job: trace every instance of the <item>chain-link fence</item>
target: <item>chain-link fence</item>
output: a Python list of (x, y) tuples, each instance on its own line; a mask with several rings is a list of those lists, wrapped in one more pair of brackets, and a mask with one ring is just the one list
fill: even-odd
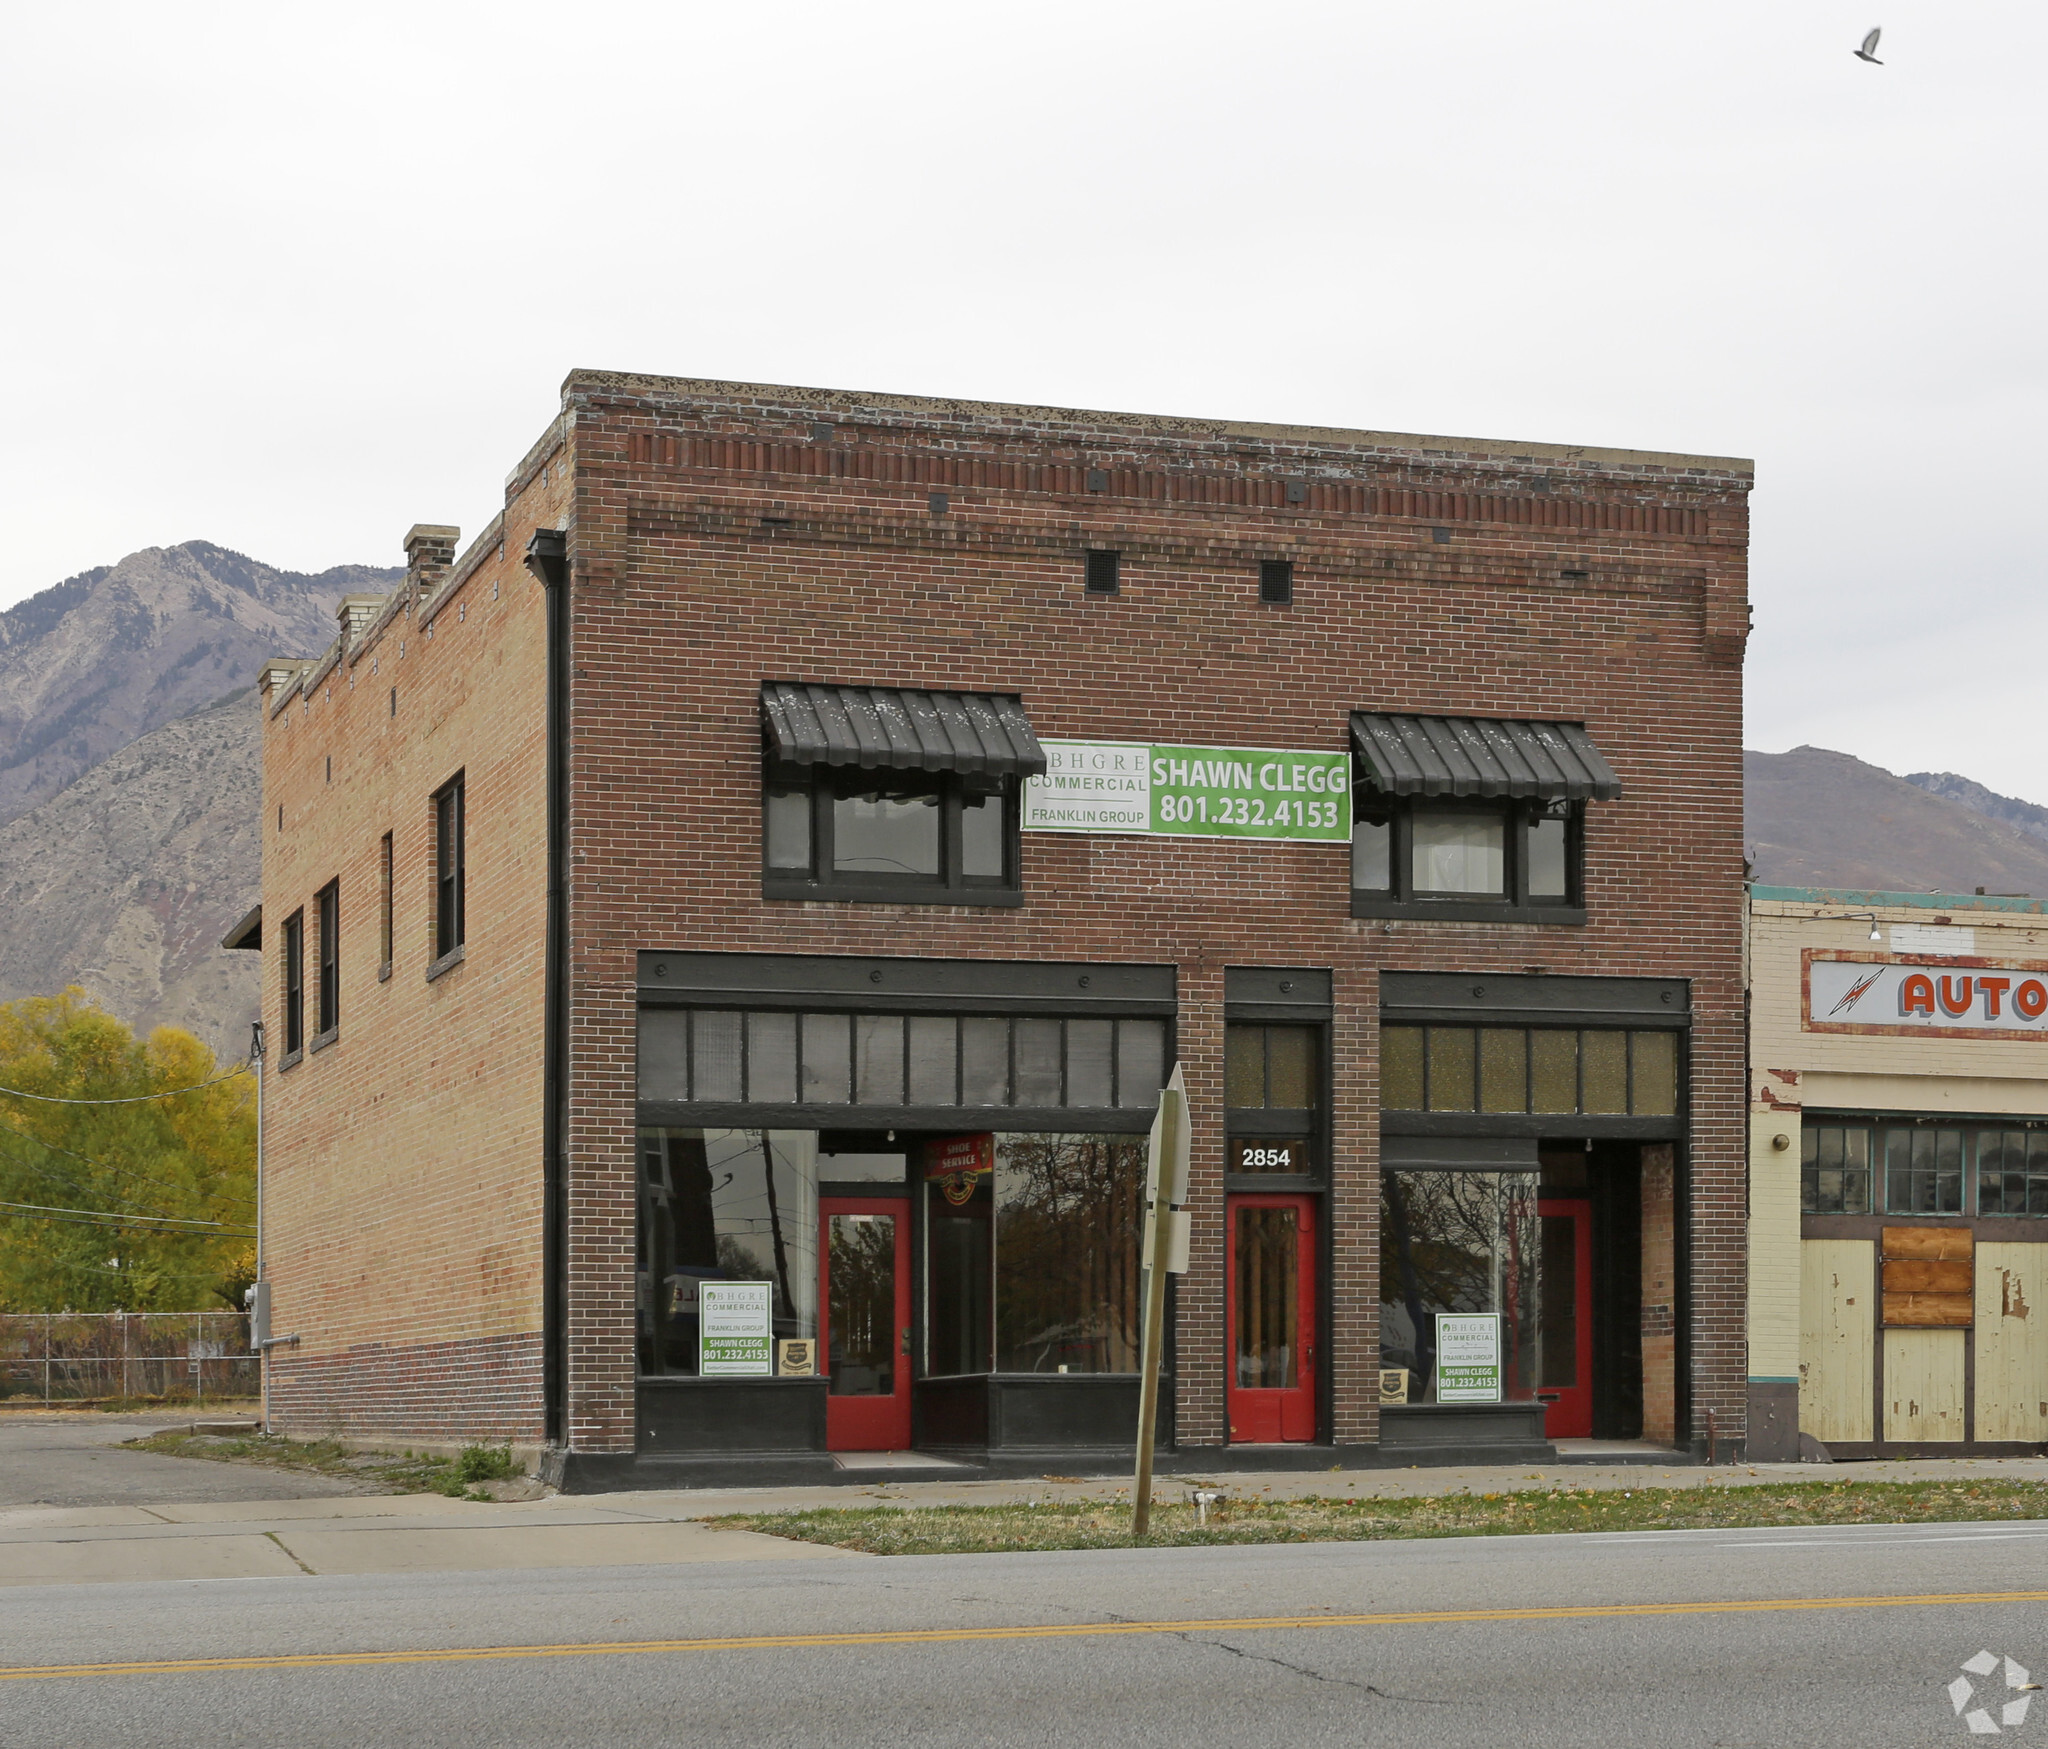
[(25, 1398), (52, 1404), (121, 1400), (183, 1402), (255, 1397), (260, 1392), (260, 1357), (250, 1352), (247, 1315), (224, 1311), (156, 1314), (0, 1314), (0, 1397), (17, 1404)]

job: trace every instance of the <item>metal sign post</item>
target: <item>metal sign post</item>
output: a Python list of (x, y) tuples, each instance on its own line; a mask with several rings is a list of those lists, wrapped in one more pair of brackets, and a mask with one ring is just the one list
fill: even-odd
[(1189, 1215), (1181, 1205), (1186, 1201), (1191, 1149), (1187, 1102), (1181, 1068), (1177, 1063), (1162, 1093), (1148, 1141), (1147, 1200), (1142, 1257), (1145, 1279), (1142, 1371), (1132, 1529), (1135, 1538), (1148, 1535), (1167, 1274), (1186, 1274), (1189, 1256)]

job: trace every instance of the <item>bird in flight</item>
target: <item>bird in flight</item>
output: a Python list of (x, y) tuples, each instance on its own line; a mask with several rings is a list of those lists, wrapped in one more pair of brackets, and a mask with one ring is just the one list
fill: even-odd
[(1872, 28), (1863, 40), (1861, 46), (1853, 52), (1858, 58), (1875, 65), (1882, 65), (1875, 52), (1881, 36), (1881, 28)]

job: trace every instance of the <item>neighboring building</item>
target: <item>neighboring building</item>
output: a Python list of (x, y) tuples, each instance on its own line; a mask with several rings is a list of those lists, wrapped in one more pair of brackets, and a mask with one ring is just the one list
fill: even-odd
[[(1745, 1300), (1740, 695), (1749, 464), (1716, 458), (1097, 413), (577, 372), (558, 420), (509, 478), (504, 513), (456, 560), (454, 529), (415, 528), (399, 593), (344, 602), (338, 644), (315, 663), (277, 662), (265, 685), (266, 1261), (274, 1296), (270, 1413), (283, 1429), (544, 1444), (566, 1482), (833, 1474), (861, 1451), (916, 1449), (998, 1469), (1120, 1464), (1133, 1444), (1143, 1137), (1169, 1066), (1184, 1067), (1196, 1131), (1192, 1266), (1175, 1291), (1166, 1436), (1206, 1466), (1545, 1455), (1548, 1433), (1741, 1447)], [(1437, 1313), (1500, 1316), (1502, 1404), (1454, 1400), (1437, 1358)]]
[(1750, 909), (1752, 1006), (1750, 1456), (1794, 1457), (1804, 1436), (1839, 1457), (2039, 1451), (2048, 1435), (2048, 1191), (2048, 902), (2022, 897), (1866, 892), (1754, 886)]

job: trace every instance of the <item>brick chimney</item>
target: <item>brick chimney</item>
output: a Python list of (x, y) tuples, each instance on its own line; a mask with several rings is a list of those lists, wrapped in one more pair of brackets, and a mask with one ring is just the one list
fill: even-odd
[(413, 525), (406, 535), (404, 545), (408, 562), (404, 588), (409, 601), (415, 609), (429, 602), (444, 580), (454, 561), (460, 530), (455, 525)]
[(344, 656), (357, 645), (363, 633), (383, 609), (387, 598), (377, 594), (362, 593), (343, 596), (337, 607), (340, 642)]

